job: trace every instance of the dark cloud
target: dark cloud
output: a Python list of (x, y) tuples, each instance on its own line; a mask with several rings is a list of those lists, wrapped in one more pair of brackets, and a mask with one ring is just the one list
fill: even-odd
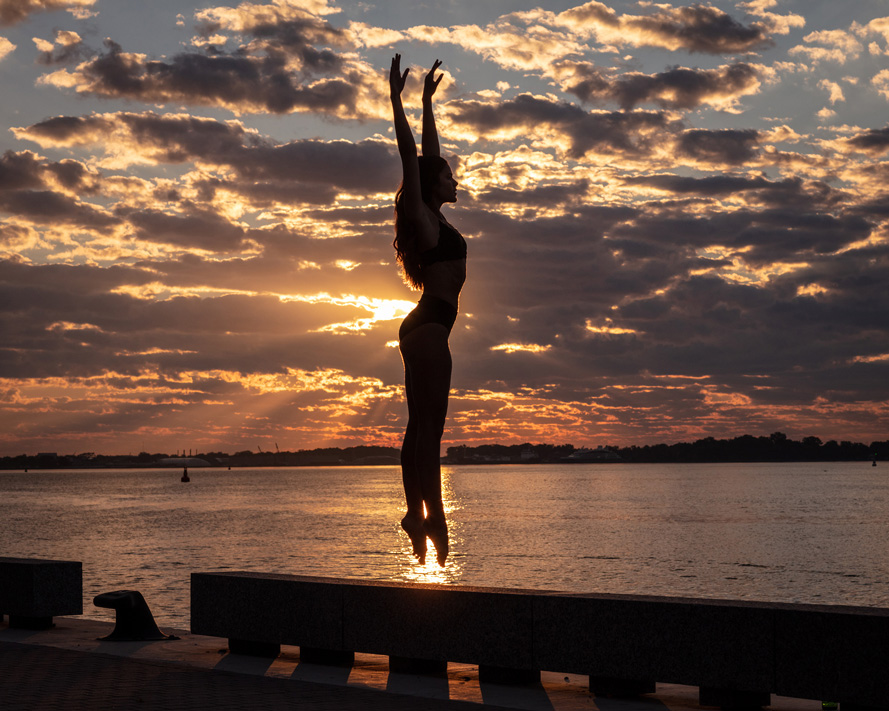
[(17, 190), (41, 187), (45, 184), (42, 177), (42, 165), (37, 156), (29, 151), (17, 152), (9, 150), (5, 152), (0, 159), (0, 190)]
[(146, 59), (136, 55), (124, 53), (118, 44), (106, 39), (107, 50), (94, 59), (77, 66), (78, 92), (106, 98), (123, 98), (158, 104), (177, 103), (225, 107), (240, 112), (266, 111), (280, 114), (298, 110), (350, 115), (354, 113), (357, 91), (353, 83), (340, 78), (324, 79), (307, 84), (300, 84), (282, 56), (253, 57), (241, 55), (182, 53), (167, 61)]
[(112, 131), (114, 124), (113, 119), (107, 119), (100, 116), (93, 115), (89, 116), (65, 116), (51, 117), (24, 129), (17, 129), (20, 136), (38, 139), (50, 139), (53, 143), (57, 142), (64, 145), (77, 145), (83, 142), (89, 143), (95, 140), (93, 136), (98, 133)]
[(282, 144), (251, 147), (234, 155), (228, 163), (245, 179), (256, 181), (273, 180), (286, 180), (335, 186), (349, 190), (375, 192), (382, 186), (397, 186), (400, 166), (389, 144), (373, 139), (368, 139), (356, 143), (341, 141), (298, 140)]
[(790, 208), (770, 208), (753, 214), (750, 226), (736, 235), (740, 243), (746, 243), (754, 248), (745, 254), (745, 260), (754, 265), (763, 266), (779, 261), (790, 261), (816, 255), (832, 255), (843, 248), (868, 237), (873, 229), (873, 224), (860, 216), (852, 215), (835, 216), (824, 212), (811, 212)]
[(562, 62), (561, 67), (574, 71), (574, 77), (563, 83), (563, 88), (583, 100), (599, 103), (614, 102), (626, 111), (641, 104), (654, 103), (665, 108), (682, 109), (692, 109), (706, 103), (729, 100), (753, 92), (759, 84), (760, 74), (756, 68), (746, 63), (739, 63), (710, 70), (675, 67), (654, 75), (648, 75), (637, 72), (627, 72), (614, 76), (591, 63), (578, 63)]
[[(342, 56), (326, 47), (319, 48), (315, 45), (344, 45), (349, 39), (345, 31), (334, 27), (321, 18), (305, 14), (298, 18), (279, 19), (273, 22), (261, 21), (243, 28), (243, 32), (252, 37), (253, 41), (250, 48), (255, 51), (260, 48), (269, 54), (281, 54), (301, 60), (300, 72), (305, 77), (321, 74), (337, 73), (344, 69), (345, 62)], [(209, 37), (224, 28), (219, 22), (203, 22), (198, 29), (203, 37)]]
[[(109, 39), (105, 41), (105, 50), (79, 65), (61, 85), (67, 86), (73, 78), (79, 93), (108, 98), (123, 98), (158, 104), (175, 103), (224, 107), (240, 113), (267, 112), (279, 114), (302, 111), (345, 117), (357, 117), (361, 112), (357, 105), (360, 93), (377, 93), (378, 87), (347, 58), (330, 47), (345, 45), (349, 37), (344, 30), (333, 27), (324, 19), (304, 13), (298, 17), (280, 17), (275, 21), (262, 20), (238, 27), (241, 45), (230, 52), (208, 43), (222, 30), (232, 29), (224, 22), (205, 21), (198, 27), (203, 48), (157, 59), (125, 52), (120, 45)], [(44, 55), (44, 63), (67, 61), (83, 50), (78, 43)]]
[(29, 220), (37, 224), (50, 225), (58, 222), (96, 229), (108, 227), (116, 223), (116, 219), (98, 207), (52, 189), (51, 183), (55, 182), (65, 189), (83, 194), (92, 194), (97, 191), (96, 177), (81, 164), (72, 160), (66, 160), (59, 163), (48, 163), (29, 151), (18, 152), (8, 151), (0, 158), (0, 211)]
[(0, 211), (28, 219), (36, 224), (51, 225), (59, 223), (73, 225), (91, 229), (103, 229), (117, 224), (118, 220), (106, 213), (98, 207), (49, 190), (12, 190), (0, 192)]
[[(381, 184), (396, 185), (399, 178), (399, 165), (391, 145), (375, 138), (357, 142), (302, 139), (284, 143), (276, 143), (244, 129), (241, 124), (183, 115), (160, 115), (150, 112), (138, 114), (122, 112), (88, 117), (54, 117), (24, 129), (17, 129), (18, 136), (58, 145), (95, 145), (111, 140), (126, 140), (129, 148), (162, 163), (198, 162), (205, 165), (226, 166), (234, 169), (244, 184), (236, 189), (241, 192), (266, 191), (267, 195), (291, 189), (291, 199), (299, 199), (303, 189), (295, 186), (301, 183), (307, 185), (306, 196), (311, 202), (323, 200), (335, 189), (376, 193)], [(114, 136), (122, 130), (124, 138)]]
[(516, 204), (525, 206), (530, 213), (541, 207), (553, 208), (558, 206), (576, 202), (589, 196), (591, 189), (590, 182), (584, 179), (567, 184), (537, 186), (527, 189), (517, 189), (497, 187), (486, 188), (477, 197), (471, 198), (474, 204), (489, 209), (493, 206), (500, 204)]
[(629, 185), (644, 185), (676, 193), (709, 196), (722, 195), (768, 188), (775, 184), (761, 176), (752, 178), (744, 176), (721, 175), (698, 178), (669, 174), (655, 175), (635, 176), (624, 178), (623, 182)]
[(583, 5), (563, 12), (561, 17), (570, 21), (594, 26), (598, 25), (626, 35), (623, 41), (630, 44), (656, 46), (713, 54), (729, 54), (748, 51), (772, 45), (768, 29), (763, 23), (755, 22), (745, 26), (723, 11), (710, 5), (697, 4), (683, 7), (656, 5), (657, 10), (652, 15), (619, 15), (601, 2), (592, 0)]
[(706, 129), (690, 129), (683, 132), (678, 141), (677, 150), (679, 154), (706, 163), (716, 163), (732, 165), (741, 165), (756, 158), (756, 149), (762, 139), (760, 133), (753, 129), (738, 130), (733, 129), (710, 130)]
[(89, 7), (93, 4), (94, 0), (0, 0), (0, 26), (13, 25), (23, 21), (33, 14), (43, 12), (58, 10), (66, 10)]
[(697, 5), (665, 9), (647, 17), (635, 17), (628, 24), (634, 28), (650, 33), (668, 42), (675, 41), (689, 51), (716, 54), (725, 54), (749, 51), (771, 45), (772, 43), (764, 26), (755, 22), (748, 26), (743, 25), (723, 11), (709, 5)]
[(245, 237), (244, 228), (234, 224), (215, 211), (186, 205), (186, 210), (180, 214), (171, 214), (155, 210), (138, 210), (120, 209), (117, 214), (126, 220), (133, 226), (136, 237), (144, 241), (175, 245), (181, 247), (196, 248), (221, 253), (233, 252), (244, 247)]
[(839, 203), (844, 198), (845, 194), (832, 188), (822, 181), (805, 181), (800, 178), (789, 178), (778, 181), (771, 181), (762, 176), (721, 175), (698, 178), (668, 174), (633, 176), (622, 179), (626, 184), (650, 186), (658, 189), (680, 194), (707, 197), (744, 193), (749, 202), (784, 207), (796, 206), (805, 209), (816, 207), (830, 207)]
[(848, 144), (857, 149), (870, 154), (879, 155), (889, 150), (889, 126), (879, 129), (869, 129), (847, 140)]
[(674, 256), (688, 251), (717, 245), (739, 256), (750, 266), (760, 268), (775, 263), (800, 262), (820, 255), (826, 256), (867, 238), (874, 229), (873, 223), (852, 213), (835, 216), (825, 212), (813, 211), (811, 201), (799, 200), (792, 194), (786, 205), (757, 209), (743, 209), (727, 212), (716, 209), (705, 215), (689, 215), (679, 211), (659, 210), (652, 204), (635, 219), (616, 226), (612, 233), (615, 246), (624, 247), (624, 241), (650, 243), (667, 246)]
[(98, 192), (99, 175), (78, 161), (67, 159), (57, 162), (46, 161), (30, 151), (7, 151), (0, 159), (0, 190), (20, 190), (49, 187), (56, 185), (69, 192), (88, 195)]
[(447, 106), (454, 122), (471, 126), (484, 137), (485, 133), (506, 129), (525, 129), (530, 133), (542, 125), (558, 129), (571, 139), (570, 157), (579, 158), (589, 152), (635, 155), (644, 155), (658, 142), (671, 127), (671, 120), (662, 112), (631, 112), (590, 113), (573, 105), (527, 95), (521, 95), (513, 99), (494, 104), (474, 101), (453, 102)]

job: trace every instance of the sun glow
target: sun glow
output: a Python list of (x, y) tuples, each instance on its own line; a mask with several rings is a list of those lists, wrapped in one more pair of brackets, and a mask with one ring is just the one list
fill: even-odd
[(495, 351), (502, 351), (508, 354), (519, 352), (538, 353), (543, 353), (549, 351), (552, 347), (552, 345), (527, 344), (511, 343), (507, 343), (491, 347), (490, 350)]
[(585, 323), (585, 327), (588, 332), (596, 334), (609, 335), (618, 335), (635, 334), (640, 333), (633, 329), (618, 327), (611, 325), (612, 321), (611, 319), (605, 319), (605, 325), (599, 326), (594, 325), (591, 319), (587, 319)]
[(415, 303), (404, 300), (376, 298), (349, 294), (335, 297), (325, 292), (311, 295), (301, 295), (279, 296), (282, 302), (295, 301), (313, 304), (322, 303), (363, 309), (370, 312), (370, 316), (349, 321), (331, 324), (319, 328), (314, 332), (328, 332), (336, 334), (368, 330), (380, 321), (388, 321), (402, 318), (414, 308)]

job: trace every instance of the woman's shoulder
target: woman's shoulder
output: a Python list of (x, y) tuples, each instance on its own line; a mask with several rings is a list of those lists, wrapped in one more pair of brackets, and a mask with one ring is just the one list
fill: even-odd
[(413, 214), (407, 214), (406, 216), (409, 227), (416, 237), (417, 243), (417, 247), (419, 251), (433, 247), (437, 244), (438, 240), (440, 222), (437, 216), (424, 203), (422, 211), (418, 211)]

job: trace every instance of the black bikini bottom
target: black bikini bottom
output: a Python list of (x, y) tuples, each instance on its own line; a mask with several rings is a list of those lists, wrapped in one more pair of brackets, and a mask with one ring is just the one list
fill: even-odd
[(399, 330), (399, 340), (403, 339), (406, 335), (418, 327), (428, 323), (437, 323), (446, 327), (450, 332), (456, 320), (457, 310), (453, 305), (441, 298), (423, 294), (417, 305), (404, 319)]

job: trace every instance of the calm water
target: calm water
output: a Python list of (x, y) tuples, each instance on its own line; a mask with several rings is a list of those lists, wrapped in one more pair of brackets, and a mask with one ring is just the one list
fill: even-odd
[(834, 603), (889, 607), (889, 466), (864, 463), (807, 464), (609, 465), (456, 467), (445, 469), (446, 505), (450, 515), (453, 553), (445, 569), (438, 568), (432, 555), (424, 568), (414, 563), (398, 523), (402, 506), (399, 471), (394, 467), (258, 469), (252, 470), (192, 469), (190, 484), (180, 483), (178, 470), (0, 472), (0, 555), (81, 560), (84, 565), (85, 617), (108, 619), (114, 614), (91, 605), (94, 594), (126, 588), (142, 590), (160, 624), (188, 628), (189, 572), (224, 569), (593, 592), (664, 594), (773, 601)]

